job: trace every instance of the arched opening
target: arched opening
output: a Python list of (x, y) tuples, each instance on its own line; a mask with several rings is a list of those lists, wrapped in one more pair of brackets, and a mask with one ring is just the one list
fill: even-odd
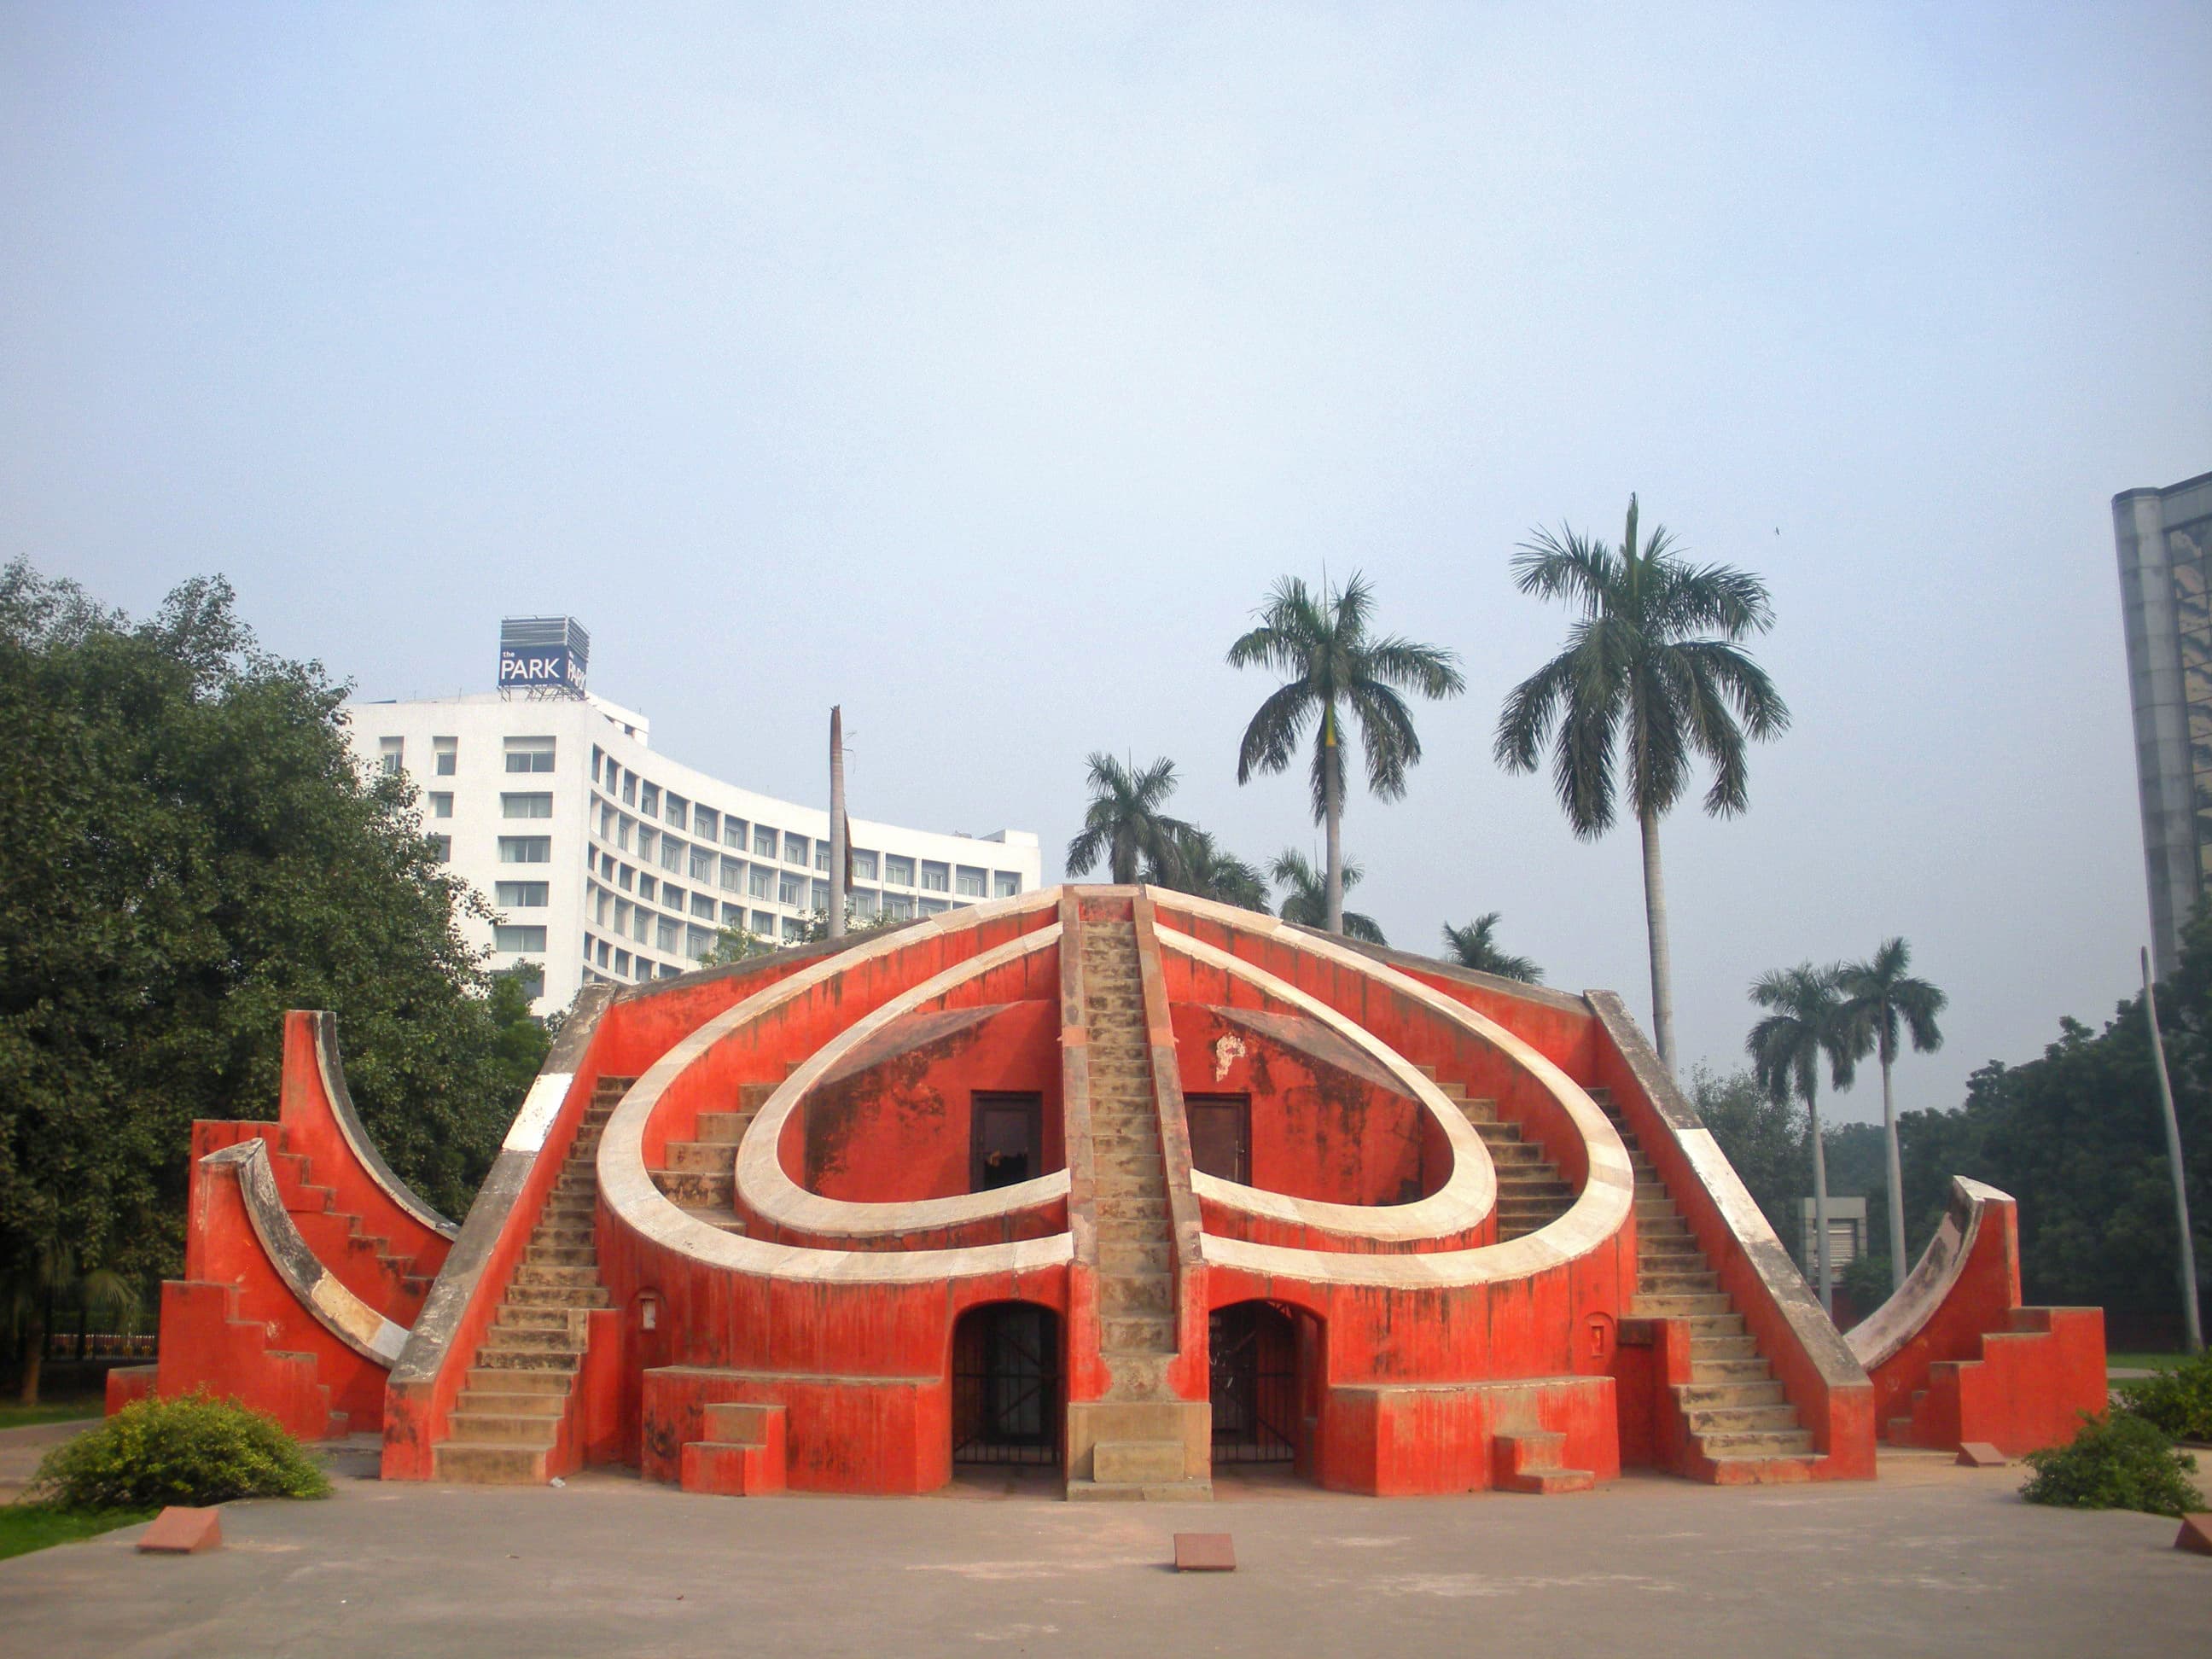
[(958, 1318), (953, 1334), (952, 1459), (955, 1464), (1055, 1466), (1060, 1459), (1064, 1399), (1061, 1365), (1061, 1321), (1053, 1310), (1030, 1303), (996, 1303), (969, 1310)]
[(1213, 1465), (1274, 1465), (1304, 1474), (1316, 1474), (1322, 1322), (1307, 1311), (1274, 1302), (1249, 1301), (1213, 1310), (1209, 1321), (1210, 1374)]

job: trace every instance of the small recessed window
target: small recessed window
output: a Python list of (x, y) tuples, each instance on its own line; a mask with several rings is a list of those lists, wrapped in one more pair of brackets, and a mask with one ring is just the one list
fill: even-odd
[(855, 881), (875, 881), (878, 878), (878, 854), (874, 850), (856, 849), (852, 852), (853, 875)]
[(956, 866), (954, 891), (961, 896), (980, 898), (987, 896), (988, 872), (982, 869), (966, 866)]
[(675, 830), (681, 831), (688, 830), (689, 802), (683, 798), (671, 793), (666, 797), (665, 816), (666, 822)]
[(662, 883), (660, 902), (668, 907), (681, 911), (685, 908), (686, 894), (684, 889), (669, 883)]
[(626, 772), (623, 776), (622, 789), (622, 801), (626, 805), (635, 805), (638, 779), (635, 773)]
[(457, 765), (457, 739), (452, 737), (440, 737), (433, 739), (435, 775), (441, 776), (455, 775)]
[(747, 848), (749, 838), (749, 827), (746, 821), (734, 817), (725, 817), (724, 822), (724, 844), (742, 852)]
[(690, 899), (690, 915), (712, 921), (716, 915), (715, 901), (710, 896), (694, 892)]
[(447, 819), (453, 817), (454, 796), (450, 793), (434, 792), (428, 795), (431, 815), (435, 819)]
[(498, 841), (499, 862), (509, 864), (550, 863), (551, 842), (549, 836), (501, 836)]
[(625, 892), (632, 890), (635, 873), (631, 866), (625, 865), (618, 866), (617, 879), (618, 886)]
[(737, 892), (743, 890), (745, 866), (740, 860), (725, 856), (720, 860), (720, 885), (727, 891)]
[(640, 823), (637, 834), (637, 850), (641, 860), (651, 860), (655, 856), (660, 832), (649, 825)]
[(708, 882), (714, 879), (714, 871), (718, 861), (715, 854), (705, 848), (694, 846), (690, 850), (689, 860), (689, 875), (695, 883)]
[(745, 913), (742, 906), (724, 902), (720, 908), (720, 921), (724, 927), (740, 927), (744, 925)]
[(803, 866), (808, 863), (810, 855), (810, 842), (806, 836), (787, 833), (784, 836), (784, 848), (783, 856), (786, 862)]
[(507, 738), (504, 741), (505, 770), (509, 774), (550, 773), (555, 769), (555, 738), (549, 737)]
[(881, 907), (880, 895), (873, 889), (855, 889), (848, 895), (853, 912), (858, 918), (872, 919), (879, 914)]
[(945, 863), (925, 860), (921, 865), (921, 887), (927, 891), (944, 892), (949, 890), (949, 866)]
[(710, 842), (716, 841), (720, 834), (718, 814), (713, 810), (701, 806), (694, 808), (693, 819), (693, 832), (699, 838)]
[(495, 929), (495, 949), (500, 951), (542, 953), (546, 950), (547, 930), (543, 925), (501, 925)]
[(950, 907), (946, 900), (924, 897), (920, 902), (921, 913), (924, 917), (944, 914)]
[(545, 908), (550, 902), (550, 884), (544, 882), (514, 882), (502, 881), (495, 884), (495, 902), (501, 908)]
[(657, 899), (658, 884), (653, 877), (641, 873), (638, 878), (637, 891), (641, 900), (651, 901)]
[(994, 875), (994, 896), (1002, 898), (1018, 896), (1021, 891), (1021, 877), (1018, 872), (995, 872)]
[(787, 907), (800, 908), (805, 905), (807, 884), (805, 878), (786, 872), (781, 874), (779, 879), (778, 902)]
[(776, 918), (769, 912), (756, 909), (751, 912), (750, 928), (753, 933), (764, 938), (774, 939), (776, 927)]
[(658, 786), (648, 782), (642, 785), (638, 804), (641, 814), (649, 817), (659, 817), (660, 792)]
[(431, 844), (434, 860), (441, 865), (451, 861), (451, 837), (444, 835), (434, 835), (428, 838)]
[(883, 900), (883, 911), (885, 915), (897, 919), (912, 919), (915, 914), (915, 900), (911, 895), (886, 892)]
[(779, 855), (779, 831), (774, 827), (755, 824), (753, 845), (756, 856), (773, 860)]
[(396, 776), (402, 771), (404, 762), (404, 739), (395, 737), (380, 739), (379, 748), (379, 770), (383, 776)]
[(769, 866), (756, 864), (749, 869), (747, 891), (750, 896), (763, 900), (770, 899), (774, 895), (776, 872)]
[(510, 819), (550, 819), (552, 815), (552, 795), (549, 793), (502, 793), (502, 817)]
[(681, 933), (680, 924), (664, 916), (656, 919), (655, 948), (663, 953), (672, 954), (678, 949)]
[(670, 871), (680, 871), (685, 868), (687, 844), (670, 834), (663, 836), (659, 861), (662, 867)]
[[(884, 878), (886, 884), (894, 886), (912, 887), (915, 882), (914, 864), (912, 858), (905, 855), (886, 854), (884, 862)], [(912, 915), (911, 909), (902, 914)]]

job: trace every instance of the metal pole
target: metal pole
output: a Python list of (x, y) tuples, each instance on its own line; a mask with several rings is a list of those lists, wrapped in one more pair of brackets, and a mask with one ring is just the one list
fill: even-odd
[(830, 719), (830, 901), (827, 921), (828, 936), (831, 940), (842, 939), (846, 934), (847, 879), (848, 842), (845, 794), (844, 756), (842, 727), (842, 706), (833, 706)]
[(2163, 1116), (2179, 1231), (2181, 1277), (2186, 1349), (2191, 1355), (2203, 1351), (2198, 1300), (2198, 1291), (2181, 1144), (2156, 1008), (2148, 947), (2141, 951), (2147, 1015)]

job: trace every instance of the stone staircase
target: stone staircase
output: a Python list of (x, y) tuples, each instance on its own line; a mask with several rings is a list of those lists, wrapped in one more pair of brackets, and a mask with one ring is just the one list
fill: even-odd
[(1722, 1482), (1755, 1478), (1759, 1467), (1777, 1460), (1813, 1460), (1814, 1445), (1734, 1305), (1618, 1106), (1605, 1090), (1590, 1089), (1590, 1096), (1612, 1121), (1629, 1153), (1633, 1173), (1638, 1249), (1637, 1294), (1628, 1310), (1632, 1316), (1679, 1318), (1687, 1322), (1691, 1335), (1692, 1382), (1673, 1385), (1695, 1453), (1713, 1464)]
[(1170, 1395), (1165, 1371), (1177, 1354), (1171, 1259), (1171, 1218), (1133, 921), (1084, 921), (1081, 930), (1081, 975), (1087, 1029), (1102, 1357), (1111, 1380), (1102, 1401), (1090, 1407), (1103, 1428), (1091, 1454), (1091, 1474), (1068, 1482), (1068, 1498), (1206, 1498), (1211, 1494), (1210, 1480), (1188, 1478), (1184, 1425), (1191, 1407)]
[(283, 1150), (284, 1133), (278, 1124), (251, 1126), (264, 1129), (270, 1170), (286, 1210), (316, 1257), (353, 1293), (398, 1323), (409, 1324), (432, 1284), (432, 1276), (417, 1273), (415, 1260), (393, 1252), (389, 1239), (366, 1231), (363, 1217), (337, 1210), (336, 1189), (314, 1183), (311, 1160), (306, 1155)]
[(1493, 1161), (1498, 1185), (1498, 1242), (1504, 1243), (1538, 1230), (1565, 1213), (1573, 1202), (1574, 1190), (1560, 1176), (1556, 1164), (1544, 1158), (1541, 1147), (1523, 1139), (1518, 1125), (1500, 1121), (1494, 1100), (1469, 1098), (1462, 1085), (1438, 1079), (1432, 1067), (1418, 1067), (1461, 1110), (1483, 1141)]
[(556, 1471), (551, 1467), (585, 1350), (589, 1311), (611, 1304), (599, 1276), (593, 1226), (597, 1206), (596, 1155), (606, 1122), (635, 1079), (602, 1078), (505, 1296), (476, 1354), (450, 1420), (447, 1439), (433, 1450), (437, 1480), (472, 1484), (544, 1484)]
[(745, 1132), (777, 1085), (762, 1082), (740, 1085), (738, 1109), (699, 1112), (694, 1140), (667, 1143), (664, 1152), (665, 1167), (647, 1171), (658, 1188), (689, 1215), (726, 1232), (743, 1233), (746, 1226), (734, 1209), (735, 1157)]

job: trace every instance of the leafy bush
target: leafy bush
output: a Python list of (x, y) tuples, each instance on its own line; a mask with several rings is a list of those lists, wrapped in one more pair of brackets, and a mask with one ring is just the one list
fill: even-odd
[(138, 1401), (50, 1453), (41, 1463), (27, 1498), (79, 1509), (139, 1509), (175, 1504), (204, 1505), (246, 1497), (322, 1498), (331, 1492), (328, 1478), (275, 1419), (234, 1402), (197, 1394), (179, 1399)]
[(2172, 1438), (2212, 1442), (2212, 1350), (2191, 1358), (2173, 1369), (2156, 1370), (2148, 1377), (2128, 1380), (2117, 1389), (2124, 1410), (2154, 1425)]
[(2126, 1509), (2177, 1517), (2202, 1507), (2202, 1502), (2187, 1476), (2196, 1470), (2195, 1458), (2177, 1450), (2167, 1436), (2149, 1421), (2122, 1413), (2107, 1417), (2087, 1417), (2070, 1445), (2030, 1453), (2026, 1460), (2036, 1471), (2021, 1495), (2032, 1503), (2088, 1509)]

